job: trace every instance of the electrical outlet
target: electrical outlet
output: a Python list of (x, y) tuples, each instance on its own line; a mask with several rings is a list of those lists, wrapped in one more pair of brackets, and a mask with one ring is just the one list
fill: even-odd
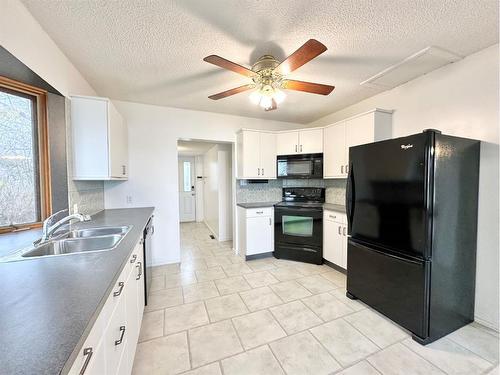
[(128, 204), (132, 204), (132, 196), (128, 195), (126, 197), (126, 203)]

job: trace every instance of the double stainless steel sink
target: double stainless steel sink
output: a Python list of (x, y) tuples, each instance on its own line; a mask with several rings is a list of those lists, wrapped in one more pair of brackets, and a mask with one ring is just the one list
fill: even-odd
[(37, 245), (20, 255), (24, 258), (70, 254), (85, 252), (105, 251), (114, 249), (130, 229), (130, 226), (121, 226), (117, 227), (103, 227), (79, 229), (61, 233), (49, 241), (39, 245)]

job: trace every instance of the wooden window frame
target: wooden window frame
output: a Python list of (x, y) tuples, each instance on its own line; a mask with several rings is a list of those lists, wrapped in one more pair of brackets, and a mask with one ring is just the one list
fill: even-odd
[(38, 155), (37, 155), (39, 174), (40, 216), (42, 220), (38, 222), (15, 225), (4, 227), (0, 227), (0, 234), (16, 232), (33, 228), (38, 228), (42, 226), (43, 220), (50, 216), (52, 210), (51, 191), (50, 166), (48, 142), (48, 126), (47, 103), (47, 91), (27, 84), (10, 79), (6, 77), (0, 76), (0, 87), (16, 92), (34, 97), (36, 104), (37, 126)]

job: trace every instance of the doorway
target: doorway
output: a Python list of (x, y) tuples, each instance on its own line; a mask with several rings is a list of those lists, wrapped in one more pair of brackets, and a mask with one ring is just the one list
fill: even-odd
[(234, 176), (233, 169), (233, 144), (226, 142), (217, 142), (197, 140), (178, 140), (178, 180), (179, 202), (179, 221), (181, 225), (181, 234), (183, 229), (198, 223), (208, 230), (208, 239), (220, 242), (233, 240), (233, 221), (234, 185), (233, 180)]
[(179, 214), (180, 222), (192, 222), (196, 220), (196, 198), (195, 175), (195, 156), (180, 156), (178, 161), (179, 167)]

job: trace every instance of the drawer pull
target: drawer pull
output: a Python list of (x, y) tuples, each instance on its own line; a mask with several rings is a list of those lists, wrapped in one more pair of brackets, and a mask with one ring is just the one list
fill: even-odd
[(140, 246), (141, 245), (144, 243), (144, 239), (142, 237), (139, 242)]
[(346, 227), (343, 227), (343, 236), (346, 236)]
[(263, 214), (263, 211), (256, 211), (256, 214)]
[(334, 219), (337, 217), (334, 215), (329, 215), (330, 218)]
[(138, 273), (137, 278), (136, 276), (136, 280), (139, 280), (141, 278), (142, 274), (142, 262), (137, 262), (139, 263), (135, 266), (138, 267), (139, 272)]
[(83, 355), (86, 356), (85, 362), (84, 363), (79, 373), (79, 375), (83, 375), (85, 372), (92, 357), (93, 353), (93, 350), (90, 346), (89, 348), (85, 348), (83, 351)]
[(341, 226), (338, 226), (338, 234), (341, 235)]
[(132, 257), (132, 260), (131, 258), (130, 263), (135, 263), (136, 259), (137, 259), (137, 255), (135, 253)]
[(124, 282), (119, 282), (118, 284), (119, 288), (117, 292), (116, 290), (113, 294), (114, 297), (116, 297), (120, 295), (124, 287)]
[(125, 326), (120, 326), (120, 328), (121, 334), (119, 339), (117, 340), (115, 340), (115, 346), (116, 346), (120, 345), (123, 341), (124, 335), (126, 330)]

